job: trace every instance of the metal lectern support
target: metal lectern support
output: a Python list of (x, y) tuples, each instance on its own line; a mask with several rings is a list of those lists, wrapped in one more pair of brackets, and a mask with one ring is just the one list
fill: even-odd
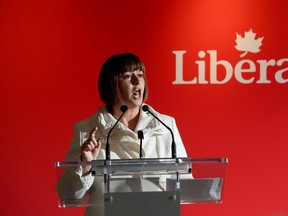
[(105, 194), (104, 202), (105, 210), (105, 216), (122, 216), (120, 215), (127, 216), (180, 216), (180, 197), (179, 192), (166, 191), (161, 193), (157, 192), (141, 192), (119, 193), (111, 193)]

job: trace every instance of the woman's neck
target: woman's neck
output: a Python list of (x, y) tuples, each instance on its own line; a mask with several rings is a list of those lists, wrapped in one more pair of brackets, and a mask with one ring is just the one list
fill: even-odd
[[(138, 122), (140, 114), (140, 108), (138, 107), (134, 107), (136, 108), (128, 108), (128, 109), (124, 115), (121, 119), (120, 122), (133, 131), (134, 131)], [(121, 116), (122, 112), (118, 106), (114, 106), (112, 115), (113, 115), (115, 119), (117, 119)]]

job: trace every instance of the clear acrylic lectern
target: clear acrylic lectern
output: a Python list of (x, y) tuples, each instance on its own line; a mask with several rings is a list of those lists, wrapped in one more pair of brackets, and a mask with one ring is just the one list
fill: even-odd
[[(203, 159), (183, 158), (177, 158), (175, 159), (167, 158), (155, 159), (138, 159), (116, 160), (95, 160), (91, 162), (56, 162), (57, 181), (61, 180), (63, 173), (70, 169), (76, 169), (81, 166), (90, 166), (93, 177), (101, 180), (103, 196), (102, 196), (104, 208), (105, 216), (123, 215), (128, 216), (147, 216), (180, 216), (180, 204), (205, 203), (221, 203), (226, 170), (228, 161), (227, 158), (207, 158)], [(65, 198), (65, 194), (59, 195), (59, 207), (93, 206), (98, 204), (88, 201), (93, 199), (93, 190), (87, 190), (86, 195), (78, 199)]]

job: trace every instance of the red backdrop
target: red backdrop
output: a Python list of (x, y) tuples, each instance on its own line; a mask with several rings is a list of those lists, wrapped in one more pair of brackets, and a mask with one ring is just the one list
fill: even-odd
[[(80, 0), (0, 0), (0, 87), (1, 111), (0, 115), (1, 175), (0, 185), (1, 189), (0, 215), (81, 215), (83, 208), (59, 209), (57, 205), (56, 182), (54, 162), (63, 160), (73, 134), (72, 128), (74, 123), (91, 115), (101, 104), (97, 91), (97, 83), (98, 73), (103, 61), (113, 54), (121, 52), (132, 52), (140, 56), (146, 64), (150, 93), (148, 103), (160, 111), (175, 117), (190, 157), (229, 157), (229, 164), (223, 204), (182, 205), (182, 216), (194, 215), (203, 216), (219, 215), (250, 216), (287, 216), (288, 176), (287, 150), (288, 94), (287, 52), (288, 48), (287, 37), (288, 3), (284, 0), (265, 1), (259, 0), (221, 0), (217, 1), (203, 0), (186, 1), (182, 0)], [(176, 53), (187, 51), (182, 56), (182, 61), (176, 60)], [(173, 83), (181, 71), (182, 83)], [(216, 84), (210, 81), (216, 75), (218, 81), (223, 83)], [(201, 82), (201, 76), (205, 76), (206, 84)], [(251, 29), (255, 35), (247, 33)], [(267, 83), (258, 82), (260, 78)], [(239, 56), (247, 51), (246, 56)], [(226, 78), (232, 73), (231, 78)]]

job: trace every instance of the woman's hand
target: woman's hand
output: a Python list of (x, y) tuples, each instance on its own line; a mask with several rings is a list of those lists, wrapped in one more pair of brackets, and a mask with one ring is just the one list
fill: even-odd
[[(81, 146), (81, 151), (82, 161), (87, 162), (89, 162), (97, 158), (101, 148), (101, 142), (100, 138), (96, 138), (95, 135), (96, 135), (97, 127), (95, 127), (90, 133), (89, 137), (88, 138)], [(83, 166), (83, 175), (86, 175), (90, 173), (90, 166)]]

